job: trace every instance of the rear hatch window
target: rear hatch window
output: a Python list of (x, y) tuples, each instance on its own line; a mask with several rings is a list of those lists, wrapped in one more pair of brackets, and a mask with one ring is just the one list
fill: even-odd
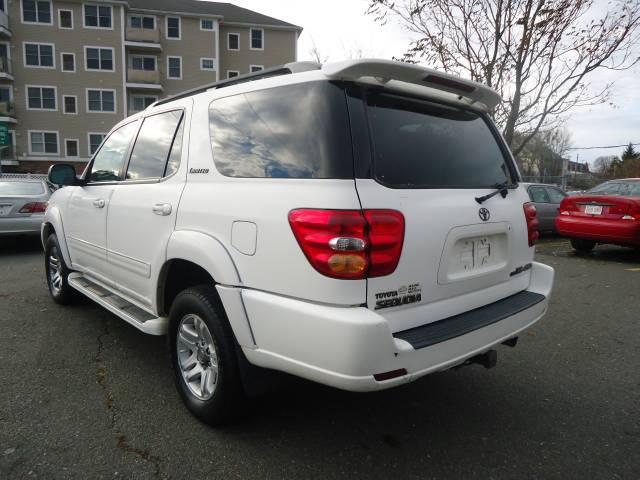
[(11, 181), (9, 182), (0, 182), (0, 196), (35, 196), (44, 194), (45, 192), (43, 184), (38, 182), (17, 182)]
[(489, 188), (504, 182), (511, 184), (515, 178), (497, 141), (486, 120), (480, 115), (472, 111), (381, 93), (368, 97), (368, 113), (374, 152), (374, 173), (377, 180), (384, 185), (393, 188)]

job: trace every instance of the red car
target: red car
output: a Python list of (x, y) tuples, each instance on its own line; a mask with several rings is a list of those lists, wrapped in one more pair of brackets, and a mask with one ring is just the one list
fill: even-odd
[(579, 253), (589, 253), (597, 243), (619, 245), (640, 248), (640, 178), (615, 180), (606, 182), (594, 188), (585, 194), (565, 197), (560, 204), (560, 212), (556, 220), (557, 231), (563, 236), (570, 238), (573, 248)]

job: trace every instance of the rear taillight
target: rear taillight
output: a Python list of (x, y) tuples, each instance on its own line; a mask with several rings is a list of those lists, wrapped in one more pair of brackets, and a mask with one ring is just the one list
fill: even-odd
[(24, 205), (19, 211), (19, 213), (44, 213), (47, 207), (47, 202), (32, 202)]
[(530, 247), (533, 247), (536, 243), (539, 237), (538, 226), (539, 228), (539, 222), (537, 218), (537, 211), (535, 205), (532, 203), (525, 203), (523, 206), (527, 225), (528, 235), (528, 243)]
[(360, 279), (388, 275), (394, 272), (399, 262), (404, 238), (404, 217), (400, 212), (392, 210), (336, 210), (298, 209), (290, 212), (289, 220), (293, 233), (305, 255), (311, 264), (319, 273), (333, 278), (348, 279)]

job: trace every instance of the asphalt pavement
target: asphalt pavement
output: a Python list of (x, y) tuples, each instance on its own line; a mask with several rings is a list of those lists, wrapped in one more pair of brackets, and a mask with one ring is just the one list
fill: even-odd
[(217, 430), (199, 423), (182, 405), (174, 386), (164, 339), (144, 335), (88, 300), (64, 309), (49, 300), (44, 279), (42, 253), (37, 240), (0, 240), (0, 479), (184, 478), (407, 479), (522, 479), (640, 479), (640, 254), (628, 249), (599, 246), (591, 257), (575, 257), (566, 241), (551, 238), (538, 247), (538, 259), (557, 268), (556, 285), (548, 315), (520, 338), (517, 348), (500, 347), (497, 366), (489, 371), (478, 365), (434, 374), (407, 386), (373, 394), (347, 393), (292, 378), (274, 393), (251, 400), (243, 423)]

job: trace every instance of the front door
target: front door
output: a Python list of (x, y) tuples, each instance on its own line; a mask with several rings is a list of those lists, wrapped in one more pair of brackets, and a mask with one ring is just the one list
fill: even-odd
[(70, 198), (67, 213), (64, 219), (64, 226), (73, 268), (102, 279), (109, 274), (107, 260), (106, 237), (107, 217), (114, 188), (122, 178), (122, 172), (129, 145), (137, 128), (137, 122), (132, 122), (121, 127), (110, 135), (102, 145), (94, 157), (85, 179), (87, 183), (76, 188)]
[(144, 119), (132, 150), (124, 181), (116, 186), (111, 199), (107, 222), (107, 255), (111, 271), (111, 279), (126, 296), (151, 309), (155, 298), (155, 278), (164, 262), (168, 241), (175, 227), (178, 205), (185, 182), (186, 168), (180, 168), (181, 161), (184, 126), (186, 115), (181, 108), (150, 115)]

